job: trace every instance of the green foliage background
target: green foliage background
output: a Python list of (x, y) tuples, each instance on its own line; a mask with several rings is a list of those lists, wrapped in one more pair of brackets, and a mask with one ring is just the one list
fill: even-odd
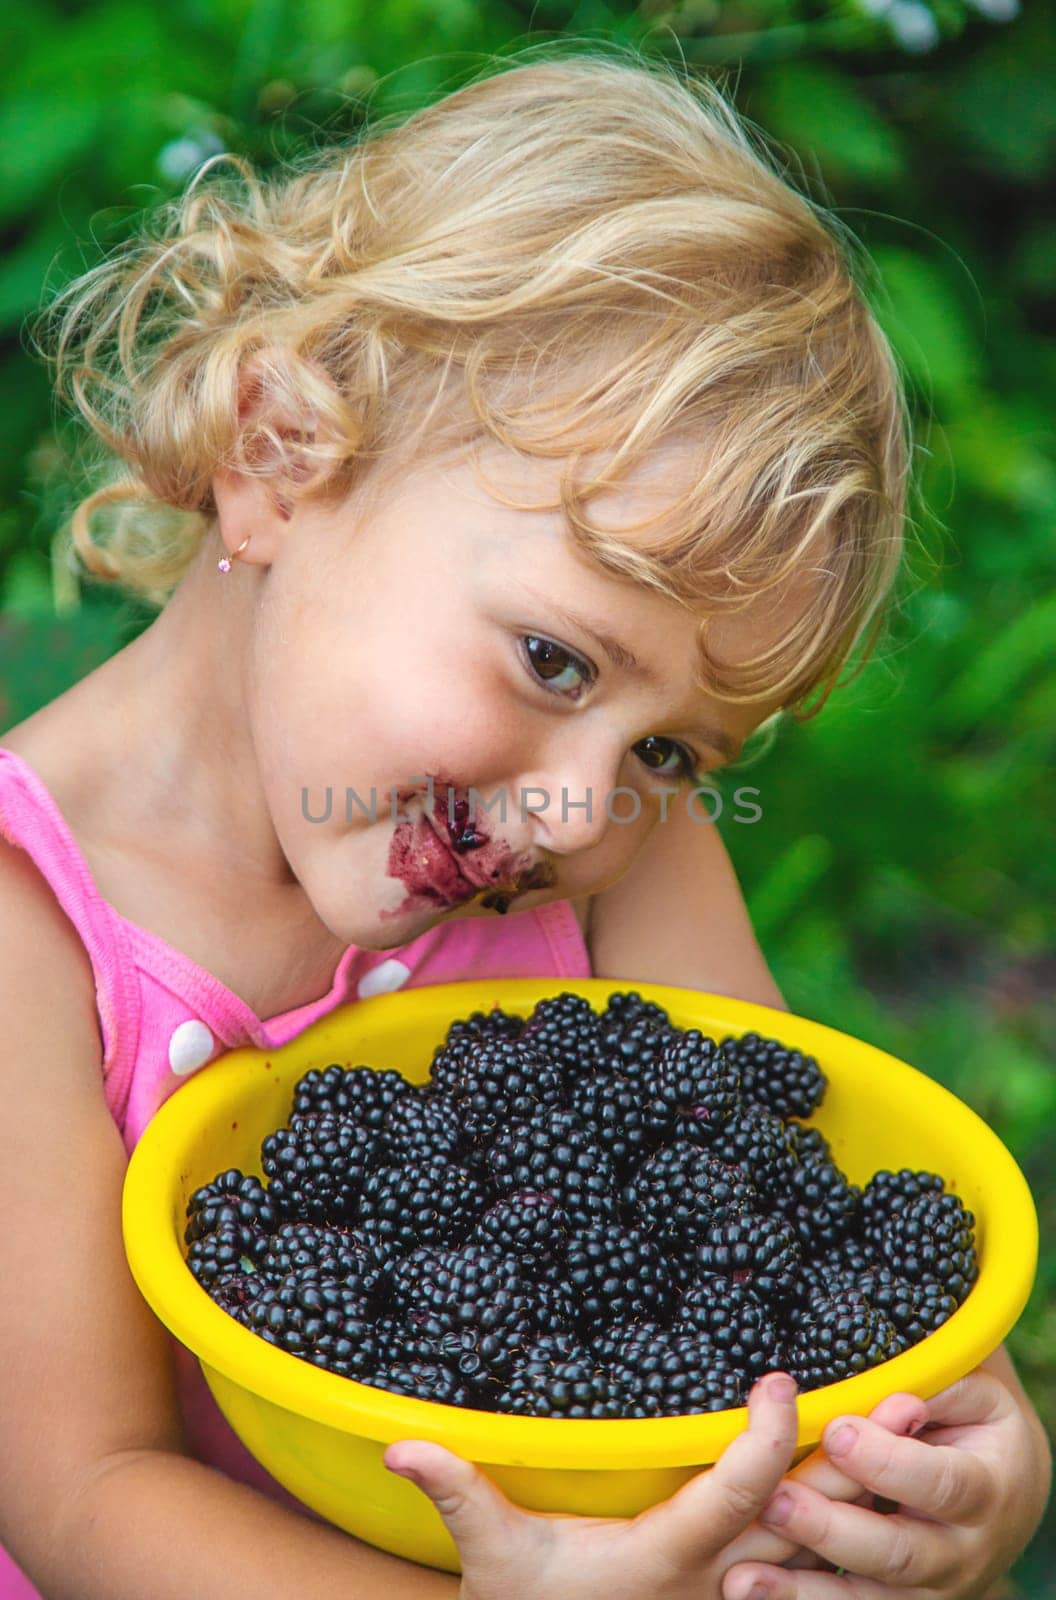
[[(95, 585), (82, 590), (52, 550), (73, 496), (65, 427), (54, 425), (45, 370), (28, 355), (20, 326), (48, 284), (62, 282), (220, 148), (245, 153), (265, 167), (319, 134), (338, 138), (358, 125), (367, 101), (380, 112), (414, 106), (480, 69), (482, 52), (500, 53), (556, 35), (622, 40), (729, 76), (740, 108), (781, 142), (794, 172), (863, 238), (879, 271), (878, 306), (912, 382), (918, 441), (915, 554), (882, 651), (809, 725), (782, 729), (771, 748), (729, 779), (761, 788), (762, 824), (722, 824), (766, 951), (791, 1007), (887, 1047), (943, 1081), (997, 1127), (1033, 1183), (1046, 1241), (1056, 1220), (1056, 1103), (1054, 986), (1056, 641), (1053, 260), (1056, 224), (1045, 195), (1056, 174), (1056, 124), (1051, 115), (1054, 12), (1043, 0), (974, 0), (738, 0), (647, 0), (370, 0), (102, 0), (86, 5), (37, 0), (6, 10), (0, 41), (8, 93), (0, 113), (0, 220), (7, 246), (0, 272), (0, 404), (6, 424), (0, 521), (0, 730), (14, 725), (131, 639), (152, 613)], [(1045, 1245), (1037, 1290), (1010, 1344), (1050, 1430), (1056, 1419), (1056, 1255)], [(1055, 1596), (1056, 1539), (1051, 1520), (1015, 1572), (1015, 1594)]]

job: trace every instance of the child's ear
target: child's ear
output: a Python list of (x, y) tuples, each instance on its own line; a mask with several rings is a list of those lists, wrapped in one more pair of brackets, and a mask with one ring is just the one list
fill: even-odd
[(252, 545), (241, 559), (268, 564), (274, 537), (291, 518), (298, 495), (319, 484), (356, 447), (359, 429), (325, 367), (295, 351), (269, 346), (250, 355), (240, 369), (237, 394), (237, 428), (227, 464), (213, 476), (213, 489), (222, 538), (233, 550), (252, 532)]

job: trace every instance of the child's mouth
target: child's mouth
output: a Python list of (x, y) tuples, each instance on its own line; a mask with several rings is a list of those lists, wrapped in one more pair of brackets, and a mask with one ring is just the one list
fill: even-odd
[[(515, 897), (531, 889), (547, 887), (557, 881), (553, 868), (542, 862), (525, 868), (522, 857), (502, 840), (493, 840), (471, 814), (467, 790), (436, 781), (432, 812), (416, 820), (397, 823), (388, 856), (388, 874), (404, 884), (411, 899), (419, 898), (446, 911), (482, 894), (482, 904), (504, 915)], [(407, 901), (388, 916), (410, 909)]]

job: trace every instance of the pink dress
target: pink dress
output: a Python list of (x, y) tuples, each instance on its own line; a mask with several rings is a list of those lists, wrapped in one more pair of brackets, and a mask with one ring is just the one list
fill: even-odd
[[(350, 946), (339, 961), (330, 991), (324, 997), (264, 1021), (216, 978), (154, 934), (122, 917), (101, 895), (69, 827), (41, 779), (19, 754), (0, 747), (0, 835), (29, 854), (80, 936), (92, 964), (104, 1052), (102, 1067), (107, 1103), (130, 1152), (156, 1109), (190, 1076), (226, 1050), (248, 1044), (262, 1049), (281, 1046), (342, 1004), (385, 991), (475, 978), (553, 976), (573, 979), (590, 976), (589, 955), (571, 902), (558, 901), (500, 918), (476, 919), (439, 925), (407, 945), (381, 953)], [(219, 1412), (193, 1357), (174, 1341), (182, 1410), (193, 1455), (276, 1499), (304, 1510), (246, 1452)], [(38, 1592), (0, 1547), (0, 1600), (40, 1600)]]

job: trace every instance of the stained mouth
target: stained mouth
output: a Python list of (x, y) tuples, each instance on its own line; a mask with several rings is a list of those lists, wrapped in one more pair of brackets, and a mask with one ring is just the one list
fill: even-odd
[[(391, 843), (388, 862), (388, 874), (403, 882), (411, 898), (420, 898), (448, 910), (483, 894), (481, 904), (503, 915), (516, 897), (533, 889), (551, 886), (557, 879), (553, 868), (543, 861), (526, 868), (518, 864), (523, 858), (502, 840), (493, 840), (471, 813), (467, 790), (448, 784), (437, 784), (431, 812), (416, 820), (398, 823)], [(397, 910), (407, 910), (407, 902)]]

